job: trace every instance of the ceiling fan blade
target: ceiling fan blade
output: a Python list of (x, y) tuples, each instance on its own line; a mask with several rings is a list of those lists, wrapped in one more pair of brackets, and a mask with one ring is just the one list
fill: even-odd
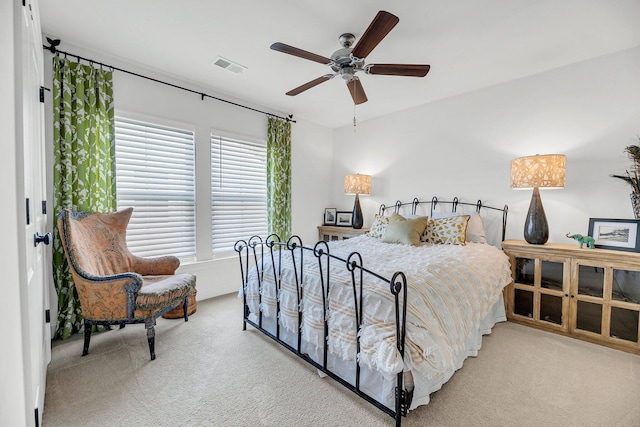
[(352, 51), (352, 55), (358, 58), (365, 58), (396, 25), (399, 21), (398, 17), (386, 11), (379, 11), (378, 13), (365, 31)]
[(291, 46), (278, 42), (273, 44), (269, 47), (273, 50), (288, 54), (323, 64), (329, 64), (332, 62), (331, 59)]
[(371, 64), (366, 67), (366, 73), (369, 74), (403, 76), (424, 77), (430, 71), (430, 65), (408, 64)]
[(315, 79), (300, 86), (286, 93), (286, 95), (293, 96), (297, 95), (311, 88), (331, 79), (334, 75), (328, 74)]
[(354, 104), (358, 105), (368, 101), (367, 97), (365, 93), (362, 85), (360, 81), (356, 76), (353, 79), (347, 82), (347, 86), (350, 92), (354, 102)]

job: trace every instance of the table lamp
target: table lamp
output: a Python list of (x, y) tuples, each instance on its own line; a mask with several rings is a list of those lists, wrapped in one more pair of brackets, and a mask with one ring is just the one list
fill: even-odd
[(538, 155), (517, 158), (511, 161), (511, 189), (533, 189), (532, 197), (524, 226), (524, 239), (531, 244), (543, 244), (547, 242), (549, 235), (548, 224), (540, 196), (539, 188), (563, 188), (565, 181), (566, 156), (558, 154)]
[(355, 199), (352, 217), (352, 227), (356, 229), (362, 228), (363, 224), (363, 217), (359, 200), (359, 194), (369, 195), (371, 191), (371, 176), (369, 175), (353, 174), (355, 175), (347, 175), (345, 178), (344, 188), (345, 194), (355, 194)]

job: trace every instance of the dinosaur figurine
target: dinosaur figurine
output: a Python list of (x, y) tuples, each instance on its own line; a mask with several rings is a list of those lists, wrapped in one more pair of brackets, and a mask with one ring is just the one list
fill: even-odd
[(583, 244), (586, 244), (588, 248), (594, 249), (592, 248), (596, 247), (594, 245), (595, 241), (593, 237), (588, 236), (584, 236), (580, 234), (575, 234), (571, 235), (567, 232), (566, 237), (571, 238), (579, 242), (579, 248), (583, 248)]

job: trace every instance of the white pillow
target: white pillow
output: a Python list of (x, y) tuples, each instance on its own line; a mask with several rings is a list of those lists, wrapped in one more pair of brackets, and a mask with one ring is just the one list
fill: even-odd
[[(486, 232), (483, 221), (480, 215), (476, 213), (470, 215), (466, 231), (466, 241), (477, 243), (487, 244)], [(459, 216), (466, 214), (455, 212), (433, 212), (430, 218), (443, 218)]]

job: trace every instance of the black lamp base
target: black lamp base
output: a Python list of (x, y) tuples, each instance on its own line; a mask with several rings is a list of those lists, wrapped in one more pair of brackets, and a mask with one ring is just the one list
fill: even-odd
[(356, 194), (352, 216), (352, 227), (355, 229), (361, 229), (363, 225), (363, 217), (359, 200), (359, 198), (358, 194)]
[(531, 244), (543, 244), (548, 241), (549, 233), (548, 225), (545, 213), (542, 204), (538, 187), (534, 187), (532, 197), (527, 215), (525, 220), (524, 231), (524, 237), (527, 242)]

